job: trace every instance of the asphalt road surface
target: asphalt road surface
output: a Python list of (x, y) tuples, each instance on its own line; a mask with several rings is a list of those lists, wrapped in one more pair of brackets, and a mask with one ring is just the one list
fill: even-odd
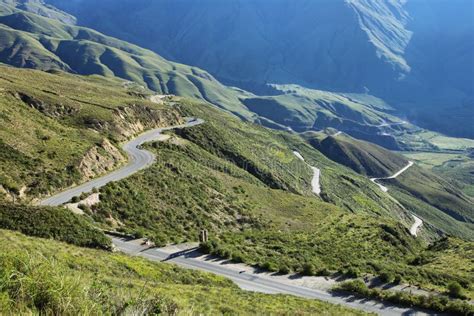
[(178, 253), (176, 255), (165, 252), (157, 248), (149, 248), (121, 238), (112, 237), (113, 244), (121, 251), (130, 255), (140, 256), (153, 261), (161, 261), (170, 262), (186, 268), (208, 272), (223, 276), (231, 280), (244, 290), (259, 292), (270, 294), (287, 294), (305, 298), (316, 299), (357, 309), (376, 313), (380, 315), (429, 315), (428, 313), (418, 310), (410, 308), (403, 308), (366, 299), (357, 299), (352, 296), (341, 296), (324, 291), (286, 283), (280, 280), (274, 279), (260, 275), (257, 273), (241, 272), (229, 268), (224, 264), (198, 259), (202, 254), (196, 251)]
[(40, 202), (40, 205), (49, 206), (56, 206), (61, 205), (69, 201), (72, 197), (81, 195), (83, 193), (91, 192), (95, 188), (99, 188), (113, 181), (117, 181), (127, 177), (149, 166), (154, 162), (155, 158), (154, 154), (146, 150), (138, 148), (144, 143), (158, 139), (163, 131), (172, 130), (172, 129), (192, 127), (204, 123), (204, 121), (200, 119), (189, 119), (185, 124), (169, 127), (150, 130), (142, 134), (130, 141), (124, 144), (122, 147), (129, 157), (129, 161), (127, 165), (113, 172), (85, 183), (45, 199)]

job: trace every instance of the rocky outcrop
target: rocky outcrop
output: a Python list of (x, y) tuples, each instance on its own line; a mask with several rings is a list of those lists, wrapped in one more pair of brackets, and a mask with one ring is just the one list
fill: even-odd
[(122, 153), (105, 138), (100, 144), (96, 145), (88, 150), (78, 165), (80, 172), (85, 180), (93, 178), (97, 176), (105, 173), (113, 169), (126, 160)]
[(175, 125), (184, 123), (184, 121), (178, 112), (169, 108), (163, 109), (156, 109), (141, 105), (131, 105), (117, 108), (114, 112), (114, 124), (115, 134), (120, 135), (122, 139), (121, 140), (127, 139), (143, 131), (148, 128), (154, 128)]

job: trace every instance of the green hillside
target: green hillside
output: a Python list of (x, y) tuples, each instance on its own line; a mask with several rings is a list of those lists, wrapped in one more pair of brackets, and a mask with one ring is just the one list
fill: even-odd
[[(259, 94), (266, 94), (266, 83), (288, 84), (292, 83), (315, 89), (342, 92), (370, 93), (382, 98), (395, 107), (403, 118), (429, 129), (460, 137), (474, 137), (472, 104), (474, 80), (473, 72), (474, 32), (472, 0), (439, 1), (419, 0), (414, 1), (396, 0), (337, 0), (329, 1), (255, 0), (251, 1), (229, 0), (216, 4), (217, 0), (202, 0), (184, 5), (178, 0), (119, 0), (120, 5), (114, 0), (46, 0), (77, 16), (82, 24), (107, 34), (150, 49), (166, 58), (205, 69), (226, 84), (234, 85)], [(303, 122), (301, 128), (308, 126)]]
[(69, 186), (108, 171), (124, 163), (125, 158), (118, 148), (120, 142), (148, 128), (165, 125), (171, 125), (181, 121), (179, 114), (174, 110), (149, 102), (144, 95), (122, 86), (121, 81), (96, 77), (84, 77), (69, 75), (65, 73), (50, 74), (39, 71), (17, 69), (0, 65), (0, 193), (7, 193), (14, 198), (22, 198), (28, 200)]
[(250, 120), (253, 116), (240, 102), (238, 98), (246, 95), (245, 92), (227, 87), (221, 84), (206, 72), (197, 68), (170, 62), (150, 51), (128, 43), (109, 37), (90, 29), (66, 24), (55, 18), (49, 18), (13, 7), (7, 3), (0, 6), (0, 61), (17, 67), (32, 68), (43, 70), (61, 70), (86, 75), (96, 74), (108, 77), (116, 77), (135, 82), (147, 88), (162, 94), (173, 94), (197, 98), (226, 109)]
[[(106, 36), (91, 29), (64, 23), (64, 18), (19, 5), (13, 6), (18, 2), (2, 0), (0, 8), (0, 62), (23, 68), (32, 68), (49, 71), (60, 70), (85, 75), (95, 74), (112, 78), (117, 77), (137, 84), (161, 94), (173, 94), (186, 97), (196, 98), (233, 113), (241, 118), (275, 128), (282, 129), (289, 127), (299, 131), (332, 127), (350, 132), (355, 135), (394, 149), (405, 148), (396, 138), (385, 134), (413, 129), (411, 125), (383, 125), (387, 122), (398, 124), (402, 121), (392, 114), (393, 109), (381, 100), (369, 95), (345, 94), (307, 89), (294, 85), (274, 85), (266, 89), (276, 92), (277, 96), (258, 96), (243, 90), (223, 85), (208, 73), (198, 68), (171, 62), (150, 51), (117, 39)], [(30, 0), (25, 2), (31, 6), (41, 6), (41, 3)], [(47, 12), (52, 7), (45, 7)]]
[[(414, 268), (409, 264), (424, 248), (423, 239), (415, 239), (406, 228), (412, 224), (412, 217), (367, 178), (329, 160), (296, 135), (268, 130), (258, 126), (242, 122), (203, 104), (182, 100), (179, 107), (183, 113), (205, 119), (206, 123), (197, 127), (175, 131), (169, 141), (150, 144), (147, 148), (157, 153), (158, 161), (150, 169), (102, 188), (102, 201), (92, 209), (92, 217), (104, 227), (110, 227), (139, 236), (148, 236), (160, 245), (170, 242), (178, 243), (197, 239), (200, 229), (208, 229), (211, 241), (203, 246), (206, 251), (239, 262), (246, 262), (272, 271), (320, 274), (345, 273), (358, 275), (391, 273), (412, 284), (419, 284), (424, 287), (443, 289), (453, 280), (460, 280), (460, 276), (447, 274), (442, 278), (436, 278), (438, 271)], [(299, 150), (309, 163), (321, 167), (322, 173), (322, 201), (311, 194), (308, 187), (311, 176), (307, 167), (292, 155), (292, 150)], [(422, 234), (436, 231), (428, 229)]]
[[(366, 177), (329, 159), (318, 151), (305, 139), (296, 134), (266, 129), (258, 125), (244, 122), (205, 103), (174, 97), (159, 106), (148, 101), (148, 95), (134, 86), (123, 85), (121, 81), (94, 76), (82, 77), (63, 73), (49, 74), (44, 72), (3, 67), (1, 73), (3, 102), (1, 139), (6, 149), (2, 151), (3, 198), (27, 201), (98, 174), (78, 167), (91, 149), (103, 156), (104, 170), (114, 168), (124, 161), (111, 159), (117, 154), (110, 147), (118, 148), (120, 142), (143, 130), (157, 126), (177, 124), (185, 115), (205, 119), (205, 124), (172, 132), (169, 141), (145, 145), (159, 157), (153, 166), (128, 178), (108, 185), (101, 189), (101, 202), (86, 211), (86, 217), (102, 228), (115, 229), (137, 235), (149, 236), (159, 244), (196, 240), (199, 230), (207, 228), (216, 244), (208, 251), (219, 251), (221, 255), (233, 257), (271, 269), (303, 271), (306, 263), (318, 271), (348, 271), (351, 267), (363, 273), (379, 273), (386, 270), (402, 275), (408, 280), (431, 284), (429, 280), (406, 271), (406, 262), (424, 248), (422, 242), (410, 236), (408, 229), (414, 220), (408, 212)], [(439, 210), (436, 205), (431, 217), (422, 216), (427, 228), (421, 230), (422, 237), (433, 238), (439, 233), (434, 227), (450, 232), (458, 228), (457, 235), (472, 236), (472, 229)], [(321, 198), (316, 197), (311, 191), (312, 170), (292, 152), (299, 151), (309, 164), (321, 169)], [(460, 194), (453, 188), (447, 198), (442, 191), (433, 191), (430, 199), (445, 202)], [(466, 214), (465, 201), (455, 200), (456, 211)], [(438, 214), (449, 217), (450, 230), (446, 229)], [(384, 256), (392, 254), (393, 265), (383, 265)], [(309, 240), (323, 240), (327, 247), (321, 249)], [(276, 250), (284, 257), (278, 264), (272, 259)], [(242, 248), (241, 239), (252, 240), (252, 246)], [(354, 252), (355, 235), (358, 244), (369, 245)], [(425, 203), (422, 197), (412, 196), (413, 203)], [(407, 209), (421, 215), (422, 210), (412, 209), (407, 205)], [(416, 189), (409, 182), (406, 189)], [(300, 245), (298, 252), (294, 251), (296, 243)], [(397, 262), (395, 254), (403, 254)], [(30, 129), (35, 133), (23, 133)]]
[[(408, 210), (420, 216), (424, 221), (445, 232), (453, 235), (473, 239), (473, 223), (474, 205), (471, 197), (463, 193), (462, 189), (448, 177), (439, 176), (431, 171), (423, 169), (415, 165), (395, 179), (383, 180), (376, 180), (390, 187), (388, 194), (393, 196)], [(371, 177), (386, 177), (392, 175), (407, 165), (408, 160), (402, 156), (373, 144), (353, 138), (343, 133), (336, 136), (328, 136), (324, 133), (307, 132), (302, 135), (310, 144), (332, 160), (348, 167), (358, 173)]]
[(366, 175), (370, 177), (385, 177), (390, 176), (407, 165), (408, 161), (402, 156), (394, 153), (386, 149), (371, 143), (355, 139), (345, 134), (340, 134), (336, 136), (329, 136), (325, 137), (321, 140), (315, 135), (307, 132), (304, 136), (312, 145), (329, 158), (352, 169), (357, 173)]
[(419, 215), (425, 220), (438, 228), (452, 235), (458, 236), (462, 236), (471, 240), (474, 240), (474, 203), (471, 197), (464, 194), (458, 187), (432, 172), (416, 166), (414, 166), (395, 179), (385, 180), (381, 180), (386, 184), (390, 186), (389, 193), (398, 199), (405, 207)]
[(380, 99), (367, 95), (345, 94), (309, 89), (296, 85), (271, 85), (280, 94), (272, 96), (257, 96), (245, 98), (241, 101), (252, 111), (263, 117), (284, 126), (290, 127), (296, 131), (303, 132), (309, 130), (322, 130), (329, 127), (344, 131), (357, 137), (371, 141), (392, 149), (398, 149), (404, 146), (397, 137), (392, 136), (408, 130), (413, 130), (413, 126), (405, 123), (400, 119), (392, 114), (393, 108)]
[(169, 264), (153, 263), (144, 259), (101, 251), (84, 249), (58, 242), (27, 237), (23, 235), (0, 229), (0, 309), (1, 314), (53, 314), (68, 315), (91, 314), (95, 315), (122, 314), (161, 314), (170, 315), (209, 314), (234, 314), (238, 315), (299, 313), (312, 314), (364, 315), (364, 313), (313, 300), (300, 299), (292, 296), (258, 294), (241, 290), (228, 280), (209, 274), (179, 268)]
[(409, 159), (417, 162), (422, 167), (432, 171), (442, 177), (452, 179), (456, 181), (456, 185), (460, 186), (465, 194), (474, 197), (474, 171), (474, 149), (469, 149), (462, 152), (449, 153), (427, 152), (400, 152)]

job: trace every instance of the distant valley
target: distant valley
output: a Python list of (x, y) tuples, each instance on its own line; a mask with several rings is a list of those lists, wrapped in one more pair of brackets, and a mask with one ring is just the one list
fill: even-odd
[[(357, 0), (279, 1), (178, 1), (0, 0), (0, 314), (159, 314), (170, 315), (195, 314), (252, 315), (256, 314), (399, 315), (418, 312), (470, 315), (474, 309), (474, 285), (472, 261), (474, 254), (474, 141), (469, 124), (472, 107), (470, 25), (461, 25), (470, 15), (464, 12), (454, 21), (454, 10), (467, 2), (456, 0), (451, 6), (436, 1), (428, 11), (426, 1)], [(453, 25), (439, 42), (457, 47), (455, 52), (438, 51), (421, 60), (434, 42), (428, 31), (442, 32), (434, 24), (443, 17)], [(437, 79), (434, 70), (450, 74)], [(452, 75), (464, 65), (461, 76)], [(441, 55), (447, 62), (436, 66)]]

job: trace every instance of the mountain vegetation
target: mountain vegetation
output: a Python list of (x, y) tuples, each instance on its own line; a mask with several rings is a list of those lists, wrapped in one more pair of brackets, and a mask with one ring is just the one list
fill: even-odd
[[(0, 192), (5, 192), (13, 199), (23, 198), (27, 200), (65, 188), (112, 169), (123, 163), (125, 159), (118, 149), (118, 143), (148, 128), (179, 123), (181, 119), (176, 111), (148, 101), (144, 95), (122, 85), (122, 82), (101, 77), (84, 77), (69, 75), (65, 73), (48, 74), (44, 72), (1, 66), (0, 80), (1, 84), (0, 95), (0, 162)], [(94, 168), (89, 169), (90, 159), (94, 161)]]
[(328, 158), (352, 169), (357, 173), (366, 175), (370, 177), (387, 177), (393, 175), (407, 165), (408, 161), (403, 156), (395, 154), (384, 148), (371, 143), (355, 139), (345, 134), (322, 136), (316, 134), (312, 132), (308, 132), (304, 136), (311, 144)]
[(53, 239), (84, 247), (97, 248), (108, 250), (112, 247), (110, 239), (103, 234), (103, 232), (94, 227), (90, 221), (83, 217), (72, 213), (70, 210), (63, 208), (33, 207), (33, 206), (8, 203), (0, 203), (0, 229), (16, 230), (30, 236), (34, 236), (49, 239)]
[[(225, 4), (204, 0), (198, 4), (179, 1), (136, 2), (103, 0), (92, 9), (90, 0), (0, 0), (0, 237), (0, 314), (258, 314), (363, 314), (317, 301), (244, 292), (223, 278), (109, 252), (113, 247), (103, 230), (151, 240), (158, 246), (197, 240), (200, 231), (208, 230), (209, 240), (200, 244), (202, 251), (274, 273), (358, 278), (363, 277), (394, 287), (402, 284), (421, 287), (420, 291), (438, 291), (439, 297), (419, 297), (368, 288), (360, 279), (344, 284), (341, 289), (372, 297), (467, 315), (471, 304), (448, 299), (473, 299), (472, 257), (474, 234), (474, 205), (470, 177), (473, 140), (452, 138), (408, 123), (399, 116), (417, 117), (421, 112), (405, 114), (408, 104), (417, 105), (429, 83), (421, 86), (426, 74), (415, 57), (430, 45), (417, 42), (419, 22), (411, 20), (411, 16), (425, 17), (425, 3), (410, 6), (403, 1), (363, 0), (330, 1), (321, 11), (317, 2), (303, 0), (299, 3), (231, 0)], [(93, 190), (98, 200), (91, 205), (79, 204), (81, 216), (63, 207), (37, 207), (41, 199), (124, 166), (128, 159), (120, 145), (146, 130), (183, 123), (190, 118), (201, 118), (204, 124), (167, 131), (164, 138), (141, 146), (156, 156), (150, 168)], [(433, 94), (469, 106), (469, 91), (455, 79)], [(168, 58), (204, 66), (213, 74), (160, 57), (161, 51)], [(103, 34), (79, 24), (95, 27), (109, 34), (146, 46), (149, 50)], [(406, 166), (410, 159), (417, 163), (395, 178), (387, 178)], [(114, 13), (96, 26), (91, 23), (110, 10)], [(431, 116), (450, 107), (437, 108), (421, 123), (430, 125)], [(411, 230), (415, 216), (423, 222), (415, 233)], [(179, 16), (182, 20), (170, 34), (169, 24)], [(222, 28), (196, 22), (196, 11), (201, 21), (214, 22)], [(130, 17), (139, 22), (125, 34)], [(281, 26), (288, 14), (301, 17)], [(441, 13), (437, 3), (432, 12), (449, 17), (453, 12)], [(452, 130), (452, 135), (468, 133), (461, 127)], [(76, 202), (89, 196), (85, 192), (71, 200)], [(412, 97), (413, 86), (420, 89), (416, 98)], [(157, 30), (166, 41), (156, 42)], [(470, 50), (468, 45), (459, 48), (460, 54)], [(369, 95), (373, 88), (383, 99)], [(458, 64), (449, 62), (445, 66), (456, 68)], [(427, 166), (429, 158), (437, 162)]]
[(161, 94), (172, 94), (200, 99), (232, 113), (244, 119), (277, 129), (285, 129), (289, 127), (297, 131), (316, 130), (331, 127), (346, 131), (352, 135), (381, 145), (391, 149), (404, 149), (411, 148), (411, 144), (406, 145), (402, 143), (404, 134), (414, 132), (416, 127), (409, 124), (401, 124), (402, 120), (397, 117), (393, 108), (382, 100), (365, 93), (347, 94), (308, 89), (297, 85), (268, 85), (264, 92), (269, 96), (259, 96), (244, 90), (223, 85), (207, 72), (198, 68), (171, 62), (153, 52), (102, 34), (92, 29), (74, 25), (64, 17), (48, 13), (53, 7), (45, 5), (45, 10), (31, 9), (41, 7), (42, 2), (31, 0), (23, 2), (3, 0), (0, 10), (0, 26), (2, 30), (0, 41), (0, 61), (17, 67), (32, 68), (49, 71), (59, 70), (85, 75), (99, 75), (111, 78), (117, 77), (132, 82)]
[(66, 315), (89, 314), (99, 315), (106, 314), (164, 314), (169, 315), (203, 313), (248, 315), (258, 313), (276, 314), (289, 313), (355, 315), (364, 315), (364, 313), (318, 301), (301, 299), (292, 296), (259, 294), (240, 290), (230, 281), (210, 274), (187, 270), (163, 263), (153, 263), (144, 259), (97, 250), (80, 248), (55, 241), (27, 237), (21, 234), (0, 229), (0, 312), (8, 314), (57, 314)]
[(245, 1), (231, 0), (216, 5), (216, 0), (207, 0), (191, 3), (185, 1), (163, 0), (155, 1), (135, 0), (103, 0), (99, 2), (91, 0), (49, 0), (47, 1), (78, 17), (78, 23), (152, 50), (168, 59), (203, 68), (223, 82), (265, 96), (268, 92), (267, 83), (280, 84), (292, 83), (314, 89), (358, 93), (370, 93), (382, 98), (397, 109), (402, 116), (423, 127), (453, 136), (474, 138), (474, 131), (471, 126), (473, 115), (473, 60), (474, 44), (473, 3), (469, 0), (438, 1), (422, 0), (413, 1), (395, 0), (355, 0), (317, 1), (307, 0), (270, 2), (266, 0)]

